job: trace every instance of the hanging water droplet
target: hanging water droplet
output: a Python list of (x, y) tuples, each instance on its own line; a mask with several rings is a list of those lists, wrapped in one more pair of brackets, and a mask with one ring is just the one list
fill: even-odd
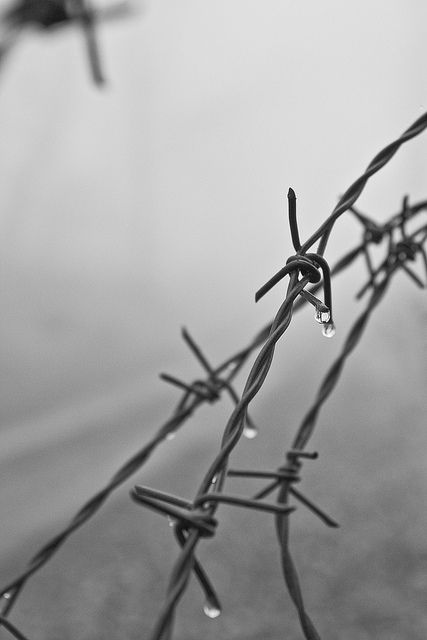
[(213, 485), (216, 484), (218, 477), (217, 475), (214, 475), (211, 481), (212, 486)]
[(3, 598), (8, 599), (10, 599), (11, 595), (9, 592), (7, 592), (3, 594)]
[(170, 527), (174, 527), (175, 525), (175, 521), (172, 517), (168, 515), (167, 518), (168, 524)]
[(176, 435), (176, 432), (174, 431), (172, 431), (168, 433), (166, 437), (166, 440), (170, 441), (174, 439)]
[(323, 336), (328, 337), (326, 338), (331, 338), (335, 335), (336, 331), (336, 330), (335, 326), (333, 322), (329, 322), (325, 324), (324, 324), (322, 332)]
[(203, 605), (203, 610), (206, 616), (212, 619), (214, 619), (220, 616), (221, 612), (220, 608), (212, 603), (208, 601)]
[(243, 431), (243, 435), (248, 439), (253, 439), (258, 435), (258, 431), (256, 427), (255, 426), (246, 424)]
[(315, 316), (314, 316), (316, 321), (321, 324), (324, 324), (329, 322), (331, 316), (330, 311), (326, 305), (319, 305), (316, 309)]

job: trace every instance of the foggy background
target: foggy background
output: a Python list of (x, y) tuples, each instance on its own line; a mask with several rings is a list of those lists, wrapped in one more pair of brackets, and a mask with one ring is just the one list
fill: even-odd
[[(75, 28), (49, 35), (27, 34), (0, 69), (0, 328), (1, 425), (0, 548), (4, 579), (15, 575), (28, 560), (167, 418), (180, 394), (157, 378), (162, 370), (191, 381), (203, 374), (180, 338), (180, 327), (187, 326), (214, 365), (244, 345), (272, 318), (284, 295), (280, 285), (256, 306), (253, 293), (293, 254), (286, 219), (288, 186), (296, 190), (301, 239), (306, 239), (331, 211), (337, 200), (381, 148), (400, 135), (426, 108), (425, 52), (427, 9), (423, 2), (382, 1), (352, 5), (340, 2), (162, 1), (142, 3), (138, 16), (99, 26), (98, 35), (108, 86), (98, 91), (91, 83), (82, 34)], [(322, 457), (304, 468), (302, 490), (319, 501), (343, 526), (332, 534), (300, 509), (294, 525), (303, 542), (296, 564), (306, 562), (309, 609), (327, 638), (425, 638), (426, 542), (423, 503), (427, 478), (425, 419), (426, 297), (406, 276), (398, 274), (319, 420), (313, 443)], [(137, 481), (191, 497), (216, 450), (230, 407), (225, 403), (199, 412), (172, 443), (166, 443), (105, 512), (57, 554), (64, 556), (29, 582), (28, 604), (17, 605), (17, 619), (36, 637), (102, 638), (111, 633), (131, 638), (154, 623), (153, 607), (141, 623), (138, 607), (156, 583), (158, 608), (177, 549), (161, 516), (144, 513), (128, 499), (128, 490)], [(367, 277), (362, 263), (337, 279), (333, 288), (337, 336), (325, 341), (310, 309), (301, 310), (278, 348), (271, 374), (252, 411), (261, 433), (256, 441), (242, 443), (242, 460), (259, 468), (277, 467), (359, 307), (353, 296)], [(238, 597), (219, 622), (185, 619), (176, 637), (199, 637), (200, 629), (221, 638), (275, 638), (297, 619), (282, 584), (272, 523), (257, 514), (238, 514), (224, 507), (225, 519), (244, 518), (251, 559), (238, 559), (242, 549), (227, 543), (227, 560), (212, 542), (212, 559), (226, 587), (225, 569), (242, 578)], [(403, 146), (389, 164), (370, 180), (357, 206), (380, 223), (399, 210), (404, 193), (414, 202), (427, 198), (424, 134)], [(347, 214), (336, 224), (326, 256), (330, 263), (360, 241), (360, 226)], [(164, 563), (155, 580), (135, 575), (117, 578), (124, 565), (148, 555)], [(266, 567), (277, 583), (273, 600), (252, 595), (254, 576)], [(127, 605), (123, 611), (107, 604), (119, 580)], [(43, 608), (64, 589), (64, 614)], [(196, 586), (184, 606), (200, 609), (200, 594)], [(272, 545), (256, 545), (264, 521)], [(397, 564), (404, 566), (405, 579), (396, 580)], [(338, 615), (328, 608), (341, 600)], [(109, 574), (105, 566), (119, 558)]]

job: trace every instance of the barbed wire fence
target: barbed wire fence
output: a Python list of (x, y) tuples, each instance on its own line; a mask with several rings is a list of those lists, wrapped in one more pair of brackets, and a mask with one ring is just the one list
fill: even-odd
[[(418, 287), (424, 287), (427, 276), (427, 254), (424, 246), (427, 239), (427, 220), (410, 231), (409, 227), (427, 208), (427, 200), (412, 204), (404, 197), (400, 210), (385, 223), (379, 224), (355, 208), (355, 203), (369, 179), (389, 161), (403, 143), (418, 135), (427, 128), (427, 112), (415, 121), (401, 136), (378, 153), (361, 176), (347, 189), (332, 212), (307, 241), (301, 244), (298, 230), (295, 193), (290, 188), (288, 196), (290, 230), (295, 253), (286, 263), (256, 294), (257, 301), (283, 278), (289, 276), (286, 296), (273, 321), (265, 327), (244, 347), (214, 368), (187, 330), (183, 330), (183, 338), (204, 371), (205, 377), (189, 384), (169, 374), (160, 375), (165, 381), (181, 389), (183, 393), (173, 412), (151, 439), (120, 468), (106, 485), (84, 504), (67, 526), (44, 545), (20, 574), (0, 590), (2, 601), (0, 624), (12, 637), (28, 640), (29, 636), (20, 631), (8, 618), (27, 581), (48, 562), (72, 534), (96, 514), (113, 492), (141, 468), (162, 442), (172, 438), (180, 427), (205, 403), (214, 403), (227, 393), (235, 405), (225, 427), (219, 449), (192, 500), (172, 495), (144, 486), (135, 486), (131, 493), (132, 500), (139, 505), (156, 511), (170, 518), (180, 553), (171, 573), (166, 596), (150, 640), (172, 638), (176, 609), (193, 572), (205, 597), (204, 612), (213, 619), (222, 612), (219, 597), (196, 553), (199, 542), (216, 534), (217, 510), (222, 503), (274, 514), (284, 580), (297, 610), (302, 631), (306, 640), (318, 640), (320, 636), (306, 610), (298, 574), (289, 545), (289, 531), (292, 513), (296, 507), (291, 500), (306, 507), (330, 527), (339, 526), (332, 518), (294, 486), (301, 478), (303, 461), (317, 459), (317, 453), (306, 450), (321, 408), (335, 388), (347, 359), (359, 343), (371, 315), (383, 298), (394, 276), (403, 271)], [(301, 422), (283, 463), (276, 470), (232, 469), (228, 466), (229, 457), (243, 436), (253, 438), (258, 430), (248, 413), (250, 403), (261, 389), (271, 367), (276, 346), (290, 325), (294, 313), (307, 303), (314, 305), (316, 320), (322, 325), (324, 336), (331, 337), (335, 331), (332, 309), (331, 277), (350, 267), (359, 256), (364, 259), (369, 277), (356, 296), (360, 298), (369, 291), (367, 303), (347, 335), (340, 353), (323, 378), (316, 396)], [(347, 211), (351, 212), (362, 225), (362, 241), (343, 256), (331, 269), (323, 256), (335, 221)], [(234, 477), (258, 478), (269, 482), (254, 495), (249, 497), (225, 493), (227, 480)], [(232, 384), (246, 361), (259, 349), (240, 396)], [(375, 244), (384, 248), (384, 259), (375, 266), (370, 251)], [(412, 270), (417, 261), (421, 264), (421, 274)], [(317, 252), (308, 252), (316, 242), (320, 242)], [(265, 501), (273, 492), (277, 492), (275, 501)], [(323, 289), (322, 299), (314, 295)]]

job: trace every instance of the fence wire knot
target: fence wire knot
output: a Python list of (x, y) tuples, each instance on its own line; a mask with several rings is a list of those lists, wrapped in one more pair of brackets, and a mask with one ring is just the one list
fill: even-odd
[(208, 538), (213, 536), (218, 523), (209, 509), (173, 495), (151, 489), (150, 488), (137, 485), (130, 493), (131, 497), (135, 502), (143, 505), (168, 517), (171, 523), (176, 525), (182, 531), (188, 531), (193, 528), (197, 530), (199, 536)]
[[(185, 327), (182, 331), (182, 337), (192, 353), (201, 366), (205, 371), (207, 375), (206, 379), (197, 379), (193, 383), (189, 384), (172, 375), (164, 373), (160, 374), (161, 379), (185, 391), (184, 403), (188, 401), (189, 397), (195, 396), (197, 402), (206, 401), (212, 404), (219, 399), (222, 391), (225, 390), (235, 405), (239, 403), (239, 396), (232, 384), (231, 377), (236, 373), (233, 370), (227, 377), (223, 371), (223, 366), (214, 369), (208, 360), (206, 356)], [(250, 416), (246, 413), (244, 420), (245, 421), (243, 434), (248, 438), (253, 439), (257, 435), (258, 429)], [(179, 413), (182, 409), (183, 403), (179, 403), (177, 410)]]
[(291, 187), (288, 192), (288, 212), (292, 243), (297, 253), (287, 259), (285, 266), (281, 269), (265, 284), (255, 294), (256, 303), (281, 280), (287, 275), (296, 273), (307, 279), (305, 283), (317, 284), (322, 283), (325, 297), (323, 302), (303, 289), (300, 294), (316, 307), (315, 320), (324, 325), (323, 334), (327, 337), (332, 337), (335, 333), (335, 327), (332, 316), (332, 302), (331, 275), (328, 263), (320, 252), (307, 253), (303, 250), (300, 242), (296, 211), (296, 196), (294, 191)]
[(207, 402), (212, 403), (216, 401), (220, 398), (220, 393), (224, 385), (222, 380), (216, 377), (209, 377), (205, 380), (199, 379), (189, 384), (169, 374), (163, 373), (159, 375), (161, 379), (173, 385), (181, 388), (190, 394), (195, 395), (198, 399), (207, 401)]

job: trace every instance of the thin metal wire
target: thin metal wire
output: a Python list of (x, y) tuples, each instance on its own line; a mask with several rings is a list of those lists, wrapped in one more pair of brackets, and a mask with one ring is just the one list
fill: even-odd
[(316, 241), (320, 239), (320, 243), (317, 253), (323, 255), (325, 251), (328, 240), (334, 224), (337, 219), (354, 204), (362, 192), (369, 178), (386, 165), (392, 158), (399, 149), (401, 145), (415, 137), (424, 131), (427, 127), (427, 113), (423, 113), (398, 139), (389, 144), (376, 155), (370, 163), (364, 173), (350, 186), (339, 200), (331, 214), (309, 238), (301, 247), (300, 253), (304, 254)]
[(11, 635), (19, 640), (28, 640), (27, 636), (26, 636), (14, 625), (6, 618), (4, 616), (0, 616), (0, 626), (3, 626)]
[[(320, 409), (336, 385), (346, 360), (358, 343), (363, 333), (370, 315), (381, 300), (388, 286), (393, 272), (396, 268), (391, 268), (388, 274), (380, 284), (376, 285), (366, 308), (355, 322), (346, 339), (340, 355), (329, 370), (320, 387), (314, 403), (305, 416), (293, 442), (293, 447), (303, 449), (306, 445), (314, 429)], [(300, 582), (297, 570), (289, 549), (289, 523), (286, 518), (276, 516), (276, 528), (280, 549), (283, 574), (290, 595), (297, 609), (302, 629), (307, 640), (321, 640), (319, 635), (305, 608)], [(291, 491), (289, 480), (285, 479), (280, 481), (280, 488), (277, 503), (287, 505)]]

